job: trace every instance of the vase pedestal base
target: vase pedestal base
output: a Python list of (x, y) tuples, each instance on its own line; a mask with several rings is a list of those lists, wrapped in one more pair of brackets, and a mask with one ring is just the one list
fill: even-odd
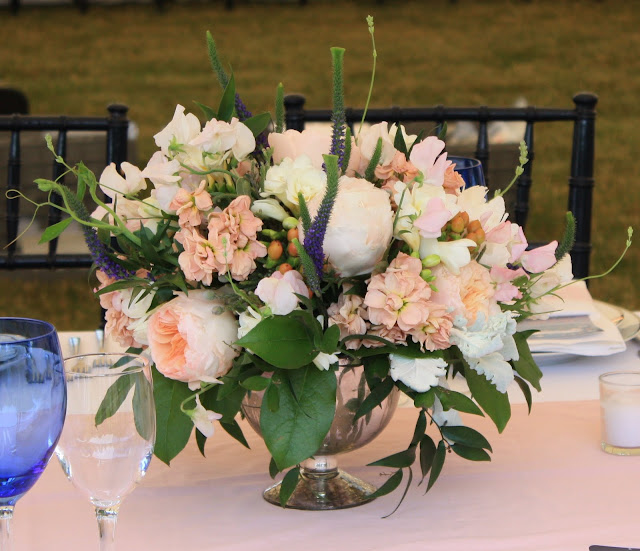
[[(349, 508), (361, 505), (373, 500), (370, 496), (377, 490), (374, 486), (339, 469), (332, 473), (314, 474), (302, 473), (301, 477), (295, 490), (288, 501), (285, 507), (304, 510), (329, 510)], [(263, 491), (263, 498), (270, 503), (280, 506), (279, 496), (281, 483), (280, 482)]]

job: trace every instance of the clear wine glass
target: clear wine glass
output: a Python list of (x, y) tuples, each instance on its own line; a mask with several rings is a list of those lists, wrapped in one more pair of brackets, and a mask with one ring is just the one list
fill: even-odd
[(37, 481), (47, 465), (62, 431), (66, 408), (66, 389), (61, 348), (55, 328), (47, 322), (32, 319), (12, 318), (0, 318), (0, 551), (9, 551), (12, 546), (10, 524), (16, 503)]
[(151, 369), (147, 360), (140, 355), (126, 354), (87, 354), (65, 359), (68, 393), (68, 409), (65, 427), (55, 452), (67, 477), (93, 504), (98, 522), (101, 551), (115, 550), (115, 530), (120, 503), (144, 476), (152, 457), (155, 439), (155, 408), (153, 399)]
[(485, 181), (484, 174), (481, 162), (477, 159), (473, 158), (456, 156), (449, 156), (446, 158), (456, 164), (454, 169), (462, 177), (465, 182), (465, 188), (476, 186), (485, 186)]

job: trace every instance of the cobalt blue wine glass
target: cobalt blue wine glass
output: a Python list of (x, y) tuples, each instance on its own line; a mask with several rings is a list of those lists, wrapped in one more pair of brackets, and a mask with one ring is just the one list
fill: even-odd
[(10, 523), (16, 502), (34, 485), (46, 467), (61, 434), (66, 412), (66, 385), (60, 344), (55, 328), (47, 322), (32, 319), (12, 318), (0, 318), (0, 551), (8, 551), (11, 547)]
[(479, 160), (473, 158), (454, 156), (449, 156), (446, 158), (455, 164), (454, 170), (459, 173), (465, 182), (465, 188), (476, 186), (485, 186), (485, 182), (484, 175), (481, 163)]

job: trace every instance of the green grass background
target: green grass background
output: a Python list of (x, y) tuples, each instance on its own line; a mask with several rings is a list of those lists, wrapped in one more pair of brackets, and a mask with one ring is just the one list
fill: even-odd
[[(104, 115), (107, 103), (122, 102), (130, 106), (130, 117), (139, 127), (138, 155), (141, 166), (154, 151), (152, 136), (169, 121), (178, 102), (195, 111), (192, 100), (216, 106), (221, 94), (207, 61), (205, 31), (212, 30), (224, 59), (235, 72), (238, 91), (252, 111), (272, 110), (276, 84), (283, 81), (286, 91), (305, 93), (310, 108), (331, 105), (330, 46), (345, 46), (346, 104), (362, 107), (367, 95), (372, 58), (365, 18), (370, 13), (375, 19), (378, 68), (372, 106), (467, 105), (511, 105), (519, 95), (536, 106), (572, 107), (572, 94), (585, 89), (599, 94), (596, 147), (592, 268), (594, 274), (611, 265), (623, 248), (627, 226), (639, 223), (640, 81), (640, 3), (636, 1), (443, 1), (310, 1), (306, 7), (284, 2), (237, 2), (233, 11), (224, 11), (223, 2), (170, 4), (165, 13), (157, 13), (151, 4), (120, 6), (93, 6), (85, 16), (70, 7), (25, 7), (16, 18), (0, 10), (0, 81), (26, 91), (34, 114)], [(0, 276), (0, 315), (26, 315), (52, 320), (61, 330), (96, 326), (100, 308), (89, 292), (85, 273), (70, 277), (48, 273), (36, 275), (13, 272)], [(571, 124), (540, 125), (536, 135), (536, 159), (528, 235), (537, 241), (559, 237), (567, 201)], [(636, 278), (640, 264), (640, 248), (635, 244), (619, 268), (605, 279), (591, 283), (594, 297), (630, 308), (640, 308)]]

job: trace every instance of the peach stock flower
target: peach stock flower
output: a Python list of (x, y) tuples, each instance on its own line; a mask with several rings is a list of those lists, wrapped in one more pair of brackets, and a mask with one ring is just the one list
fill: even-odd
[[(329, 315), (329, 321), (330, 325), (338, 325), (341, 339), (350, 335), (359, 335), (367, 333), (366, 319), (367, 315), (366, 309), (363, 304), (365, 299), (357, 295), (342, 293), (339, 297), (338, 302), (331, 304), (327, 311)], [(354, 339), (346, 341), (346, 347), (349, 349), (355, 349), (359, 348), (361, 341)]]
[(370, 323), (377, 325), (384, 325), (389, 329), (396, 325), (403, 331), (407, 332), (426, 323), (429, 315), (429, 298), (432, 292), (429, 286), (420, 275), (422, 265), (419, 259), (400, 253), (391, 263), (384, 273), (373, 276), (369, 284), (365, 298), (364, 303), (368, 308)]
[(462, 177), (459, 173), (455, 171), (455, 164), (450, 164), (446, 169), (444, 175), (443, 187), (446, 193), (455, 195), (466, 185)]
[(197, 388), (200, 382), (214, 382), (229, 371), (238, 352), (231, 344), (237, 339), (238, 322), (232, 313), (222, 308), (222, 304), (208, 298), (209, 292), (205, 290), (191, 290), (188, 295), (177, 293), (177, 297), (159, 307), (150, 317), (148, 329), (149, 344), (152, 358), (159, 372), (169, 378), (189, 383), (191, 388)]
[(453, 318), (451, 314), (447, 312), (446, 306), (434, 302), (430, 302), (429, 307), (429, 316), (425, 324), (410, 331), (409, 333), (414, 341), (420, 344), (422, 349), (431, 351), (449, 348), (451, 345), (449, 338), (451, 329), (453, 325)]
[(193, 192), (180, 188), (177, 192), (170, 204), (170, 209), (174, 210), (179, 217), (179, 223), (180, 227), (193, 226), (199, 226), (202, 222), (204, 213), (213, 207), (211, 196), (205, 189), (206, 185), (206, 180), (202, 180), (197, 190)]

